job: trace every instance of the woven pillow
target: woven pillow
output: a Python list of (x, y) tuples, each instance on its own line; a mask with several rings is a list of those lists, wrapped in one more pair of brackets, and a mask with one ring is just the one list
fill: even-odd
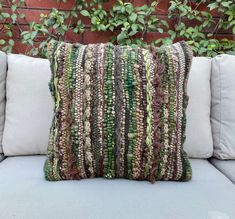
[(191, 65), (192, 55), (191, 49), (183, 41), (161, 49), (152, 48), (144, 49), (133, 46), (115, 46), (111, 44), (95, 44), (85, 45), (51, 41), (48, 45), (49, 59), (51, 63), (52, 74), (50, 89), (55, 102), (54, 117), (51, 127), (47, 158), (44, 168), (46, 179), (51, 181), (97, 177), (116, 178), (123, 178), (139, 180), (148, 180), (152, 182), (156, 180), (169, 180), (186, 181), (191, 179), (191, 167), (186, 154), (182, 148), (185, 137), (185, 126), (186, 122), (185, 111), (188, 100), (186, 89), (188, 74)]

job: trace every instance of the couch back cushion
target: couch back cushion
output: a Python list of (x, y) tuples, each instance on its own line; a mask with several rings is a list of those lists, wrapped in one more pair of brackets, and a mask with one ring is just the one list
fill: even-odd
[(5, 83), (6, 77), (7, 59), (7, 55), (5, 53), (0, 51), (0, 153), (2, 153), (2, 139), (4, 126), (5, 116)]
[(214, 156), (220, 159), (235, 159), (235, 56), (231, 55), (219, 55), (213, 59), (212, 78), (211, 82), (212, 92), (212, 106), (211, 115), (212, 129), (214, 144)]
[(50, 70), (49, 61), (45, 59), (33, 58), (21, 55), (16, 55), (12, 54), (8, 56), (8, 69), (6, 83), (6, 97), (7, 101), (6, 106), (6, 114), (5, 127), (3, 137), (3, 150), (6, 155), (18, 155), (41, 154), (45, 154), (47, 148), (49, 133), (53, 110), (53, 102), (48, 87), (48, 82), (50, 78)]
[(184, 146), (185, 151), (188, 153), (189, 157), (196, 158), (206, 158), (210, 157), (213, 153), (213, 145), (211, 129), (210, 118), (211, 96), (210, 82), (211, 76), (211, 59), (204, 57), (194, 57), (193, 60), (191, 70), (189, 76), (188, 87), (187, 89), (189, 97), (189, 102), (188, 107), (186, 112), (187, 116), (186, 135), (186, 140)]
[[(6, 121), (3, 139), (3, 145), (4, 153), (9, 156), (13, 155), (46, 154), (47, 144), (48, 146), (49, 131), (52, 119), (53, 109), (53, 103), (50, 92), (48, 87), (48, 83), (51, 77), (51, 72), (48, 60), (19, 55), (11, 54), (8, 58), (7, 94), (6, 117)], [(206, 158), (211, 156), (213, 152), (210, 119), (210, 83), (211, 59), (200, 57), (194, 57), (188, 83), (188, 88), (189, 102), (187, 110), (186, 141), (183, 147), (190, 157), (199, 158)], [(4, 90), (0, 94), (4, 94), (2, 100), (5, 100)], [(2, 109), (0, 104), (0, 113)], [(0, 68), (4, 68), (2, 64)], [(0, 122), (0, 128), (2, 123)]]

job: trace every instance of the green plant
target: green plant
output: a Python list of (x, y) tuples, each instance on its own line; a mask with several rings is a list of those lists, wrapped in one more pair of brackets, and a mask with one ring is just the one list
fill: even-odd
[(24, 5), (24, 0), (20, 0), (18, 1), (14, 0), (10, 1), (9, 0), (6, 2), (8, 2), (10, 10), (9, 11), (5, 10), (4, 10), (2, 2), (0, 0), (0, 20), (2, 24), (1, 23), (0, 30), (1, 37), (0, 40), (0, 47), (3, 51), (12, 52), (12, 50), (15, 44), (15, 42), (13, 38), (14, 32), (13, 34), (13, 29), (15, 25), (16, 25), (20, 33), (22, 32), (22, 30), (20, 26), (18, 25), (17, 20), (20, 19), (18, 18), (23, 19), (25, 15), (21, 13), (19, 13), (18, 8)]
[[(79, 8), (75, 6), (71, 11), (61, 11), (57, 9), (53, 8), (48, 15), (44, 14), (40, 14), (40, 23), (34, 22), (30, 23), (30, 31), (23, 31), (21, 34), (23, 43), (27, 44), (32, 46), (30, 53), (35, 56), (40, 55), (42, 56), (46, 54), (46, 46), (49, 40), (54, 39), (61, 40), (66, 38), (66, 34), (71, 30), (75, 33), (78, 34), (83, 32), (85, 27), (84, 25), (78, 17), (76, 11)], [(76, 20), (76, 22), (73, 22), (74, 17)]]
[(166, 21), (158, 19), (158, 17), (154, 14), (157, 3), (154, 1), (150, 6), (144, 5), (140, 7), (136, 7), (129, 2), (124, 2), (120, 0), (115, 3), (108, 13), (103, 9), (102, 5), (99, 5), (97, 10), (94, 6), (90, 11), (85, 10), (81, 11), (81, 14), (90, 18), (91, 22), (91, 31), (114, 31), (114, 35), (110, 41), (116, 42), (119, 44), (134, 44), (143, 45), (145, 44), (143, 40), (144, 36), (147, 32), (153, 31), (163, 33), (163, 27), (168, 27), (168, 23)]
[[(170, 1), (169, 14), (169, 18), (175, 19), (175, 24), (173, 32), (174, 32), (174, 39), (178, 38), (182, 38), (186, 40), (191, 46), (196, 54), (199, 55), (214, 56), (221, 53), (230, 53), (235, 54), (235, 46), (234, 39), (229, 39), (225, 38), (220, 40), (218, 37), (218, 33), (223, 30), (230, 30), (235, 35), (234, 25), (235, 21), (235, 4), (231, 1), (224, 0), (208, 1), (196, 1), (196, 5), (191, 2), (185, 3), (189, 1), (172, 0)], [(198, 7), (204, 3), (204, 7), (208, 9), (208, 11), (203, 10), (199, 11)], [(215, 19), (212, 14), (216, 12), (219, 16), (219, 18)], [(173, 34), (169, 33), (171, 36)]]
[[(105, 1), (99, 0), (85, 1), (87, 0), (75, 0), (72, 9), (68, 11), (64, 11), (59, 9), (52, 9), (49, 14), (41, 14), (39, 22), (33, 22), (29, 23), (29, 30), (23, 30), (19, 21), (24, 19), (25, 15), (17, 10), (21, 7), (27, 7), (24, 1), (8, 0), (8, 4), (5, 8), (0, 2), (0, 21), (2, 24), (0, 30), (1, 39), (0, 40), (0, 48), (5, 51), (11, 52), (15, 45), (15, 37), (13, 32), (17, 29), (20, 41), (29, 46), (29, 54), (35, 56), (46, 56), (46, 46), (48, 41), (53, 38), (61, 40), (66, 40), (68, 35), (72, 32), (78, 35), (89, 29), (92, 31), (107, 32), (112, 32), (113, 36), (110, 39), (111, 42), (119, 44), (137, 44), (143, 46), (146, 44), (146, 35), (151, 32), (165, 35), (157, 40), (152, 40), (151, 44), (160, 46), (169, 44), (180, 39), (184, 39), (190, 44), (194, 51), (195, 55), (206, 56), (214, 56), (221, 53), (226, 53), (235, 54), (235, 4), (233, 0), (169, 0), (170, 5), (168, 11), (168, 19), (162, 19), (156, 12), (156, 7), (158, 7), (158, 2), (154, 1), (149, 5), (135, 6), (130, 2), (126, 1), (118, 0), (111, 7), (109, 11), (105, 10), (104, 5)], [(227, 37), (221, 37), (220, 32), (225, 32), (232, 33)], [(83, 21), (86, 16), (90, 24), (87, 26)], [(62, 0), (60, 4), (64, 4), (68, 0)], [(10, 11), (5, 9), (10, 7)]]

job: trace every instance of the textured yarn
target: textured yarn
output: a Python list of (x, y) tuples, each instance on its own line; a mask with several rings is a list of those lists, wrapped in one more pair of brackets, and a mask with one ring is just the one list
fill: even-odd
[(51, 63), (52, 77), (49, 85), (55, 103), (54, 116), (50, 132), (47, 158), (44, 168), (46, 179), (51, 181), (88, 178), (94, 177), (119, 178), (154, 181), (159, 180), (170, 180), (185, 181), (190, 180), (192, 175), (190, 163), (182, 147), (185, 139), (186, 111), (188, 100), (186, 92), (187, 80), (192, 58), (192, 52), (185, 42), (180, 42), (160, 49), (153, 47), (145, 49), (134, 46), (117, 46), (110, 44), (91, 44), (87, 45), (64, 43), (66, 42), (51, 41), (48, 45), (49, 59)]

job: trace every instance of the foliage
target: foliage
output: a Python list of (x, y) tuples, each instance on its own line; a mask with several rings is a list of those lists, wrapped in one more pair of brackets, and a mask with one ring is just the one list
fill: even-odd
[[(72, 33), (77, 35), (81, 34), (86, 30), (105, 32), (112, 32), (113, 36), (109, 39), (114, 43), (121, 44), (137, 44), (143, 46), (146, 44), (146, 35), (149, 33), (159, 34), (164, 36), (159, 39), (151, 41), (151, 44), (160, 46), (168, 44), (181, 39), (186, 40), (192, 47), (196, 55), (205, 56), (214, 56), (221, 53), (226, 53), (235, 54), (235, 4), (233, 0), (169, 0), (168, 19), (164, 19), (155, 11), (158, 6), (158, 2), (154, 1), (149, 5), (135, 6), (130, 2), (118, 0), (112, 5), (110, 10), (105, 10), (104, 4), (106, 4), (104, 0), (93, 0), (89, 1), (83, 0), (75, 0), (74, 5), (71, 10), (63, 10), (53, 8), (48, 14), (41, 14), (39, 22), (29, 22), (30, 30), (24, 30), (22, 24), (22, 20), (27, 24), (25, 16), (20, 9), (27, 7), (26, 3), (22, 0), (8, 0), (8, 5), (3, 5), (0, 1), (0, 20), (1, 24), (0, 33), (1, 37), (0, 42), (0, 48), (5, 51), (11, 52), (16, 43), (16, 38), (29, 47), (29, 53), (34, 56), (45, 56), (47, 42), (53, 38), (61, 40), (66, 40), (68, 35)], [(220, 32), (233, 34), (233, 39), (220, 37)], [(59, 4), (65, 4), (67, 0), (62, 0)], [(18, 32), (17, 38), (14, 32)]]
[(24, 0), (20, 0), (16, 2), (16, 0), (12, 0), (10, 6), (9, 12), (4, 10), (3, 11), (3, 6), (1, 0), (0, 3), (0, 20), (1, 24), (0, 29), (0, 33), (2, 37), (0, 39), (0, 48), (5, 51), (11, 52), (15, 43), (14, 39), (13, 38), (13, 29), (15, 25), (17, 25), (20, 32), (22, 32), (21, 27), (19, 26), (17, 21), (19, 18), (22, 19), (24, 18), (24, 14), (18, 12), (18, 7), (20, 7), (24, 4)]
[[(81, 11), (82, 15), (89, 17), (91, 21), (91, 31), (115, 31), (122, 30), (118, 34), (112, 37), (112, 41), (116, 42), (120, 44), (129, 44), (133, 43), (141, 45), (145, 44), (143, 43), (144, 35), (148, 32), (156, 32), (163, 33), (163, 27), (169, 27), (167, 22), (158, 18), (154, 13), (157, 2), (154, 1), (150, 6), (144, 5), (140, 7), (135, 7), (129, 2), (125, 2), (119, 1), (115, 4), (114, 4), (110, 11), (106, 12), (102, 7), (97, 8), (92, 8), (89, 12), (86, 10)], [(139, 37), (135, 36), (139, 33)]]
[[(169, 18), (174, 19), (176, 24), (174, 30), (173, 39), (178, 38), (182, 38), (186, 40), (191, 46), (196, 54), (199, 55), (215, 56), (216, 54), (223, 53), (235, 53), (235, 47), (234, 38), (231, 40), (225, 38), (220, 40), (218, 38), (220, 32), (231, 31), (235, 36), (235, 31), (234, 27), (235, 21), (235, 3), (232, 1), (223, 0), (209, 1), (199, 1), (195, 4), (182, 4), (182, 1), (178, 0), (173, 0), (175, 1), (170, 1), (171, 6), (169, 8)], [(208, 9), (208, 12), (204, 10), (199, 10), (200, 6)], [(217, 14), (218, 18), (214, 19), (213, 14)]]

